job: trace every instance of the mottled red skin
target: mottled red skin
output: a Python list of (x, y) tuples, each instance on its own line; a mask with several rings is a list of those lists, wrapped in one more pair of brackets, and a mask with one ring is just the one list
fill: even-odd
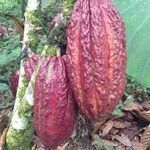
[(25, 62), (24, 66), (25, 72), (25, 74), (28, 80), (30, 81), (32, 75), (37, 64), (40, 59), (40, 55), (36, 54), (35, 53), (32, 57), (28, 58), (27, 59)]
[(40, 67), (38, 74), (35, 81), (35, 95), (34, 100), (35, 98), (34, 107), (34, 127), (37, 135), (41, 140), (46, 147), (49, 148), (54, 148), (60, 144), (65, 140), (71, 135), (75, 125), (76, 119), (76, 115), (74, 99), (68, 80), (68, 76), (66, 70), (66, 65), (63, 57), (47, 57), (44, 61)]
[(13, 73), (10, 77), (10, 87), (13, 97), (17, 96), (16, 95), (18, 85), (19, 75), (19, 70), (17, 70), (17, 71)]
[[(28, 58), (27, 59), (24, 64), (25, 74), (28, 80), (30, 81), (32, 74), (37, 64), (40, 59), (40, 55), (34, 54), (32, 57)], [(17, 71), (13, 73), (10, 77), (10, 88), (12, 93), (14, 97), (16, 96), (17, 88), (18, 88), (19, 76), (20, 74), (18, 69)]]
[(3, 37), (6, 31), (6, 28), (0, 25), (0, 37)]
[(121, 18), (119, 14), (115, 9), (111, 1), (112, 0), (77, 0), (72, 13), (70, 21), (68, 25), (67, 34), (67, 41), (68, 71), (70, 80), (77, 103), (80, 109), (89, 119), (98, 120), (104, 117), (108, 117), (112, 112), (121, 98), (124, 92), (125, 83), (126, 55), (126, 49), (125, 28)]

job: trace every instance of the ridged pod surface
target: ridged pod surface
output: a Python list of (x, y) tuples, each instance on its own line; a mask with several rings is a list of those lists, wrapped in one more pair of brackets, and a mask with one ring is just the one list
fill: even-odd
[[(24, 64), (25, 74), (28, 80), (30, 81), (32, 75), (37, 64), (40, 59), (40, 55), (36, 54), (35, 53), (32, 57), (28, 58), (27, 59)], [(19, 76), (20, 74), (18, 69), (17, 71), (16, 71), (13, 73), (12, 74), (10, 77), (10, 88), (12, 93), (14, 97), (16, 96), (17, 88), (18, 88)]]
[(74, 128), (74, 127), (76, 120), (76, 113), (75, 108), (74, 97), (69, 84), (68, 80), (68, 76), (66, 70), (66, 66), (65, 61), (63, 57), (47, 57), (42, 64), (39, 69), (35, 82), (35, 94), (34, 99), (35, 97), (34, 108), (34, 127), (37, 135), (41, 140), (46, 147), (49, 148), (54, 148), (60, 144), (70, 136)]
[(10, 86), (9, 84), (11, 92), (14, 98), (16, 95), (18, 85), (19, 75), (19, 70), (18, 70), (14, 72), (13, 72), (10, 77)]
[(68, 70), (70, 80), (77, 103), (81, 111), (89, 118), (95, 120), (99, 120), (110, 115), (121, 98), (124, 91), (125, 83), (126, 55), (126, 49), (125, 28), (121, 18), (110, 0), (77, 0), (77, 1), (74, 7), (70, 21), (68, 25), (67, 34), (67, 42)]
[(32, 75), (39, 60), (40, 60), (41, 56), (37, 54), (34, 54), (32, 57), (28, 58), (27, 59), (24, 65), (25, 73), (26, 76), (29, 81), (30, 81)]

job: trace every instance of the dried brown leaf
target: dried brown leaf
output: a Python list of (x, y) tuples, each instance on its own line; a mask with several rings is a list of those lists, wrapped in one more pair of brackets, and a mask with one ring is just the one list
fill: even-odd
[(126, 135), (122, 133), (121, 136), (117, 135), (113, 136), (114, 138), (124, 145), (130, 147), (132, 146), (130, 139), (129, 139), (127, 135), (126, 137)]
[(145, 130), (141, 138), (140, 142), (143, 144), (144, 150), (148, 148), (150, 148), (150, 124)]
[(42, 150), (44, 150), (44, 146), (41, 141), (37, 136), (34, 136), (33, 139), (33, 141), (36, 146), (36, 150), (39, 150), (39, 148)]
[(120, 131), (118, 129), (114, 128), (112, 128), (111, 133), (112, 134), (114, 135), (118, 133)]
[(103, 125), (106, 121), (107, 120), (104, 120), (100, 122), (96, 122), (93, 126), (93, 131), (90, 133), (92, 137), (93, 137), (96, 133)]
[(57, 147), (57, 150), (66, 150), (67, 146), (68, 146), (69, 142), (65, 143), (64, 145), (60, 146)]
[(125, 146), (121, 144), (117, 147), (117, 150), (125, 150)]
[(150, 122), (150, 109), (149, 111), (144, 111), (140, 112), (140, 111), (135, 113), (139, 114), (137, 115), (139, 116), (145, 120), (148, 120), (146, 121)]
[(142, 105), (143, 108), (147, 110), (150, 110), (150, 101), (144, 101), (144, 103)]
[(34, 150), (47, 150), (44, 148), (40, 147), (36, 147), (36, 149)]
[(3, 147), (5, 143), (6, 136), (8, 129), (9, 128), (5, 128), (2, 135), (1, 134), (0, 141), (0, 150), (3, 150)]
[(142, 143), (138, 142), (136, 142), (132, 141), (132, 146), (134, 150), (144, 150), (143, 145)]
[(42, 27), (36, 27), (35, 30), (36, 32), (40, 32), (42, 29)]
[(9, 118), (7, 116), (3, 116), (0, 120), (0, 136), (1, 136), (5, 128), (7, 127)]
[(118, 142), (114, 141), (107, 140), (103, 140), (105, 146), (106, 145), (116, 147), (119, 145)]
[(0, 119), (1, 121), (2, 117), (6, 115), (10, 112), (11, 108), (7, 108), (9, 109), (5, 109), (1, 111), (0, 112)]
[(36, 144), (34, 144), (31, 149), (32, 150), (36, 150)]
[(130, 103), (130, 104), (125, 106), (124, 108), (123, 106), (123, 110), (127, 111), (131, 111), (136, 110), (134, 111), (139, 111), (143, 110), (142, 106), (139, 104), (135, 102), (134, 102)]
[(108, 134), (111, 130), (113, 127), (113, 122), (114, 121), (110, 120), (108, 122), (104, 124), (104, 128), (102, 130), (102, 135), (104, 136), (108, 135)]
[(100, 137), (96, 134), (94, 135), (93, 135), (92, 139), (93, 137), (92, 145), (96, 145), (97, 143), (97, 139), (98, 141)]
[(127, 128), (131, 126), (131, 123), (126, 121), (114, 121), (113, 126), (114, 127), (118, 129), (120, 129)]
[(137, 140), (137, 136), (138, 137), (140, 132), (141, 132), (140, 128), (135, 125), (131, 126), (133, 127), (125, 128), (123, 131), (123, 133), (127, 135), (129, 138), (129, 139), (133, 139), (132, 140), (136, 138)]

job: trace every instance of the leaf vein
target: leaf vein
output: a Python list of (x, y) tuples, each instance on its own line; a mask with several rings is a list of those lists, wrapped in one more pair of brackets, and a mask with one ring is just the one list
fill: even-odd
[(127, 45), (129, 45), (137, 33), (141, 30), (145, 23), (149, 20), (150, 16), (150, 15), (148, 16), (144, 19), (144, 20), (139, 26), (137, 29), (132, 35), (130, 39), (127, 43)]
[(129, 9), (136, 6), (137, 4), (145, 0), (141, 0), (131, 5), (128, 5), (130, 6), (120, 12), (122, 15), (124, 13)]

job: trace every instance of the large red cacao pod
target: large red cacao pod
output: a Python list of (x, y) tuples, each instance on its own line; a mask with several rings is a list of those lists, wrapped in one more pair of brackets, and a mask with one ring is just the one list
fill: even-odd
[(45, 146), (49, 148), (53, 148), (57, 146), (71, 135), (72, 131), (73, 131), (76, 120), (76, 113), (75, 108), (74, 97), (69, 84), (68, 80), (68, 76), (66, 70), (66, 65), (63, 57), (47, 57), (41, 65), (35, 81), (35, 88), (34, 115), (34, 127), (37, 135), (41, 140)]
[(124, 91), (125, 83), (126, 56), (126, 48), (125, 29), (123, 21), (110, 0), (77, 0), (77, 1), (74, 7), (70, 21), (68, 25), (67, 34), (67, 41), (68, 71), (71, 83), (77, 103), (81, 111), (89, 118), (95, 120), (99, 120), (104, 117), (108, 117), (111, 114), (118, 102), (121, 98)]
[[(40, 55), (36, 54), (35, 53), (32, 57), (28, 58), (27, 59), (24, 64), (25, 74), (28, 80), (30, 81), (32, 74), (33, 73), (35, 68), (37, 64), (40, 59)], [(12, 74), (10, 77), (10, 88), (12, 93), (14, 97), (16, 96), (17, 88), (18, 88), (19, 76), (20, 74), (18, 69), (17, 71), (16, 71), (13, 73)]]

